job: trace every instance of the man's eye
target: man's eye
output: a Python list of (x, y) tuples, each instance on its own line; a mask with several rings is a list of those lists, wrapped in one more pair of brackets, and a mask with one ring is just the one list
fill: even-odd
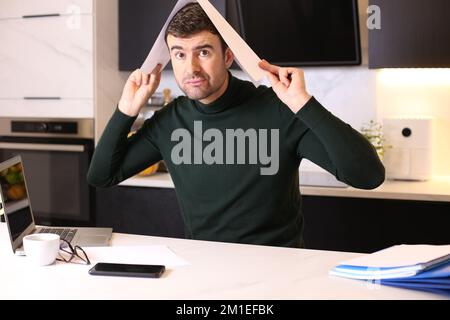
[(183, 55), (185, 54), (181, 52), (177, 52), (176, 54), (175, 52), (175, 57), (178, 59), (183, 59), (185, 55)]
[(203, 57), (205, 57), (209, 55), (209, 51), (207, 50), (201, 50), (200, 52), (200, 56)]

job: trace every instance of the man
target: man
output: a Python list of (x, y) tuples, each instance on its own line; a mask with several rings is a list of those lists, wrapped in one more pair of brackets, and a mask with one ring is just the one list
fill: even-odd
[(128, 133), (138, 113), (158, 87), (160, 79), (160, 65), (149, 76), (135, 70), (127, 80), (117, 109), (108, 124), (94, 154), (87, 180), (98, 188), (112, 186), (136, 174), (150, 165), (164, 159), (175, 185), (185, 224), (186, 237), (194, 239), (292, 247), (302, 247), (303, 220), (301, 210), (298, 170), (301, 159), (307, 158), (333, 174), (340, 180), (356, 188), (372, 189), (384, 182), (384, 169), (373, 146), (359, 133), (330, 113), (306, 91), (303, 73), (300, 69), (274, 66), (263, 60), (259, 65), (266, 73), (272, 87), (260, 86), (256, 89), (252, 83), (234, 78), (228, 70), (233, 60), (233, 55), (214, 26), (198, 4), (188, 4), (174, 16), (165, 33), (176, 82), (186, 95), (178, 98), (148, 119), (136, 134), (127, 139)]

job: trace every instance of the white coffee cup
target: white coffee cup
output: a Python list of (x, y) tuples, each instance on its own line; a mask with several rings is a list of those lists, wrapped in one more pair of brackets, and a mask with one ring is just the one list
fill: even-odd
[(43, 266), (52, 264), (55, 260), (58, 254), (60, 247), (60, 236), (56, 234), (46, 233), (42, 233), (38, 234), (34, 234), (28, 235), (23, 238), (23, 243), (25, 254), (28, 260), (34, 265)]

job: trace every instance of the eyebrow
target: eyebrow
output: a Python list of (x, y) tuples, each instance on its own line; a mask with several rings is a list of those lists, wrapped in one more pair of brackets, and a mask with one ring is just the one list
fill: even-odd
[[(193, 48), (195, 50), (199, 50), (207, 48), (214, 50), (213, 46), (208, 44), (203, 44), (205, 45), (201, 45)], [(183, 50), (183, 47), (176, 45), (170, 48), (171, 51), (176, 50)]]

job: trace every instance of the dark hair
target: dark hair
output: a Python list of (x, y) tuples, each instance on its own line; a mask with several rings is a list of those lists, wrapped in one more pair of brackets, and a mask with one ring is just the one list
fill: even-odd
[(204, 31), (208, 31), (215, 35), (219, 37), (221, 44), (223, 52), (225, 52), (226, 48), (228, 47), (220, 34), (212, 22), (202, 8), (198, 3), (189, 3), (177, 12), (169, 23), (167, 28), (165, 32), (165, 40), (167, 44), (167, 36), (170, 34), (176, 37), (182, 38), (190, 36), (198, 33)]

